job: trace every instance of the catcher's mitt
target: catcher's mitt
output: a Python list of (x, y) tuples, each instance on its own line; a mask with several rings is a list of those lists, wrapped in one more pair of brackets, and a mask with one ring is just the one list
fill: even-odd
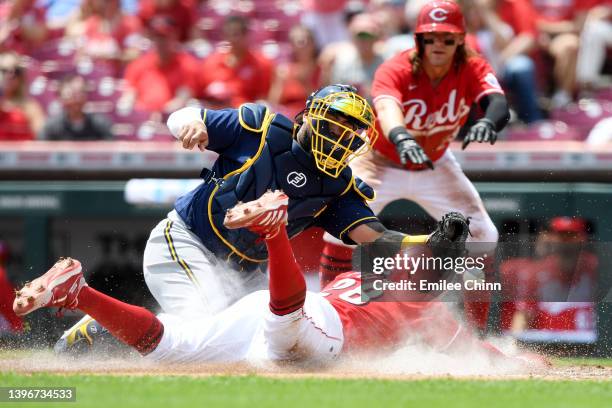
[(466, 251), (465, 244), (468, 235), (471, 235), (469, 228), (470, 220), (460, 213), (456, 212), (451, 212), (444, 215), (438, 223), (436, 228), (428, 240), (427, 244), (431, 249), (435, 257), (457, 257), (465, 255)]

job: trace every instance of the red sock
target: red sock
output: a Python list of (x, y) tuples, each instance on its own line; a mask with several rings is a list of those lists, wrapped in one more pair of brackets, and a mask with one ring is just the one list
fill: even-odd
[(269, 282), (270, 300), (269, 307), (273, 314), (280, 315), (285, 315), (293, 312), (299, 309), (304, 305), (306, 293), (306, 285), (304, 277), (295, 259), (288, 237), (285, 226), (281, 226), (278, 234), (271, 238), (266, 239), (266, 243), (269, 255)]
[(320, 285), (321, 289), (334, 280), (336, 276), (342, 273), (352, 271), (352, 258), (353, 248), (333, 243), (326, 242), (320, 259), (320, 270), (319, 268)]
[[(470, 323), (472, 327), (476, 328), (484, 332), (487, 328), (490, 304), (489, 302), (482, 302), (464, 301), (464, 309), (465, 317), (466, 321)], [(481, 297), (485, 295), (481, 295)]]
[[(479, 329), (482, 333), (486, 332), (488, 322), (491, 299), (491, 291), (482, 290), (478, 291), (473, 290), (471, 291), (464, 291), (464, 313), (466, 321), (474, 328)], [(494, 256), (487, 256), (483, 270), (486, 282), (493, 282), (494, 276)]]
[(154, 314), (144, 308), (124, 303), (87, 286), (82, 288), (78, 296), (78, 308), (91, 316), (114, 336), (128, 345), (135, 348), (139, 353), (146, 355), (155, 349), (161, 340), (164, 329), (163, 325)]
[(0, 314), (8, 323), (13, 332), (21, 332), (23, 329), (23, 320), (15, 314), (12, 307), (15, 296), (14, 289), (9, 280), (3, 267), (0, 264)]

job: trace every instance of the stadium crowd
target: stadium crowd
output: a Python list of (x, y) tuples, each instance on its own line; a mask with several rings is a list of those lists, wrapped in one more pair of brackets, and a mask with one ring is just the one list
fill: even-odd
[[(312, 91), (328, 83), (353, 84), (367, 97), (375, 70), (386, 59), (415, 45), (411, 31), (424, 0), (109, 0), (66, 0), (51, 2), (39, 0), (11, 0), (0, 3), (0, 140), (174, 140), (163, 125), (167, 114), (186, 104), (201, 104), (210, 108), (235, 107), (247, 101), (265, 101), (276, 111), (294, 116)], [(612, 138), (607, 122), (612, 116), (611, 52), (612, 4), (609, 0), (564, 1), (554, 0), (461, 0), (468, 29), (467, 43), (490, 61), (511, 101), (514, 122), (504, 136), (508, 140), (585, 140), (600, 144)]]

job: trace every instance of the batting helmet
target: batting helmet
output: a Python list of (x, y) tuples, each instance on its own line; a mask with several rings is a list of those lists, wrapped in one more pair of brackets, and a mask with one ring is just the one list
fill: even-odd
[(311, 132), (311, 149), (318, 169), (333, 177), (337, 177), (343, 169), (347, 167), (351, 160), (368, 152), (378, 135), (375, 125), (375, 116), (369, 103), (362, 97), (356, 93), (356, 89), (348, 85), (336, 84), (324, 87), (314, 92), (308, 97), (304, 113), (307, 118), (306, 122)]
[(415, 34), (435, 32), (465, 33), (465, 24), (463, 15), (459, 5), (452, 1), (442, 0), (440, 1), (436, 0), (424, 5), (421, 9), (417, 18)]

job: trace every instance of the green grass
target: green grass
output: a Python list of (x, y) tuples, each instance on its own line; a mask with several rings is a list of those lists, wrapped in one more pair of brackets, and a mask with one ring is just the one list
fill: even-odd
[(606, 358), (559, 358), (554, 360), (554, 364), (558, 366), (601, 366), (608, 367), (612, 366), (612, 359)]
[(106, 407), (110, 408), (137, 407), (279, 407), (288, 408), (328, 406), (365, 407), (370, 408), (392, 406), (428, 408), (493, 407), (497, 408), (516, 407), (550, 408), (609, 407), (612, 400), (612, 381), (501, 380), (497, 381), (438, 379), (411, 381), (348, 379), (280, 379), (252, 376), (187, 377), (183, 376), (145, 376), (57, 375), (44, 374), (22, 375), (10, 373), (0, 373), (0, 386), (49, 386), (77, 387), (77, 403), (23, 403), (11, 405), (18, 407)]

